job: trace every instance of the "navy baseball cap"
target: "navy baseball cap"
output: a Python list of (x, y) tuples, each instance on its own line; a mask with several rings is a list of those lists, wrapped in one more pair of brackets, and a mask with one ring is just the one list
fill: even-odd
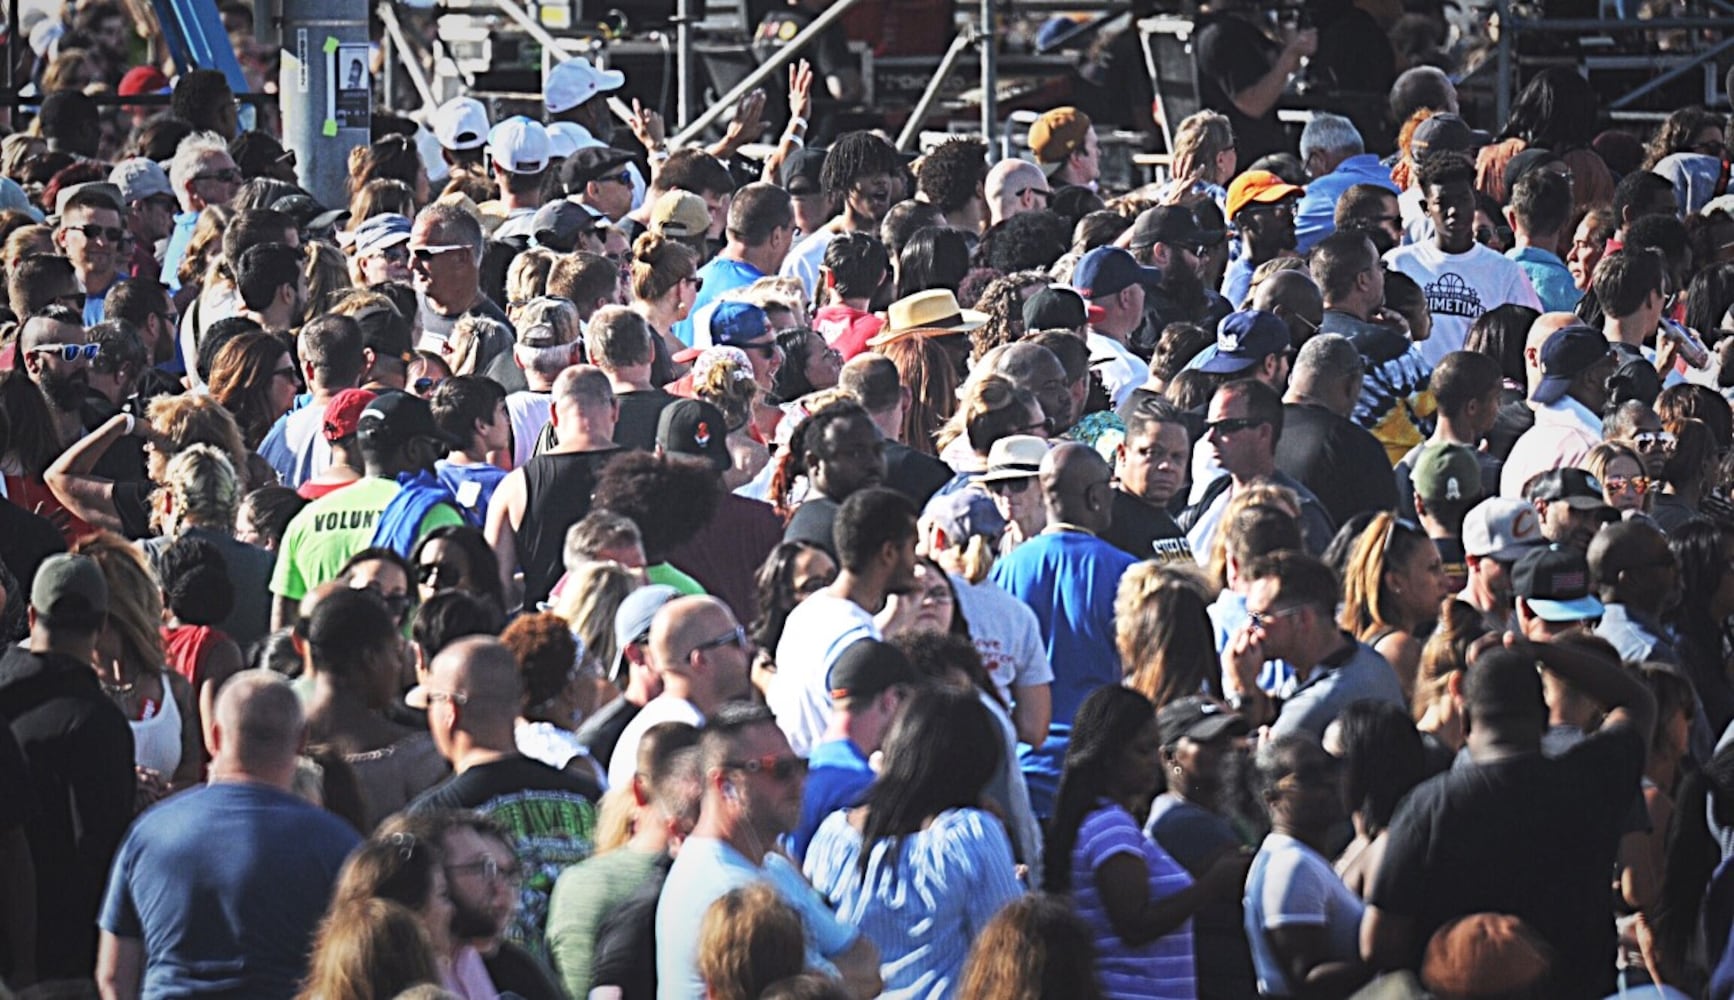
[(1591, 575), (1585, 554), (1574, 547), (1555, 544), (1544, 548), (1538, 548), (1521, 557), (1512, 568), (1513, 594), (1525, 601), (1534, 615), (1545, 621), (1559, 623), (1581, 621), (1600, 618), (1604, 612), (1603, 604), (1591, 593)]
[(1140, 265), (1127, 250), (1117, 247), (1106, 246), (1095, 248), (1084, 255), (1075, 268), (1072, 284), (1086, 300), (1105, 298), (1116, 294), (1133, 284), (1141, 284), (1147, 288), (1157, 286), (1161, 280), (1161, 269)]
[(1572, 380), (1607, 357), (1611, 349), (1603, 333), (1583, 323), (1574, 323), (1555, 332), (1543, 342), (1539, 354), (1542, 377), (1531, 395), (1531, 401), (1550, 405), (1565, 396)]
[(1288, 350), (1292, 338), (1285, 322), (1273, 313), (1262, 310), (1246, 310), (1229, 314), (1219, 323), (1215, 355), (1198, 366), (1199, 370), (1214, 374), (1232, 374), (1241, 372), (1259, 363), (1267, 356)]

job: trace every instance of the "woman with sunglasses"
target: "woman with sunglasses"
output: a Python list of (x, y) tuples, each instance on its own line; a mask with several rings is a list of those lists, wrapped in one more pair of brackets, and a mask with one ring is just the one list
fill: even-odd
[(300, 374), (282, 340), (265, 332), (251, 332), (235, 336), (219, 350), (211, 367), (209, 382), (211, 396), (232, 413), (241, 429), (244, 446), (255, 452), (278, 418), (289, 412), (302, 386)]
[(1169, 853), (1141, 832), (1145, 814), (1162, 781), (1161, 744), (1154, 707), (1143, 695), (1123, 687), (1103, 687), (1086, 698), (1076, 713), (1048, 834), (1042, 889), (1069, 897), (1097, 941), (1096, 974), (1108, 996), (1191, 999), (1198, 995), (1192, 920), (1205, 904), (1233, 899), (1246, 869), (1246, 858), (1239, 852), (1224, 852), (1196, 881)]
[(1608, 505), (1620, 511), (1623, 516), (1647, 513), (1650, 505), (1651, 480), (1645, 475), (1643, 460), (1634, 450), (1622, 443), (1614, 441), (1604, 441), (1597, 445), (1584, 457), (1584, 468), (1601, 484), (1604, 499)]
[(1010, 839), (999, 817), (981, 808), (983, 792), (1002, 765), (1002, 745), (996, 722), (971, 692), (924, 688), (911, 696), (898, 712), (884, 743), (881, 770), (861, 807), (833, 813), (821, 825), (806, 853), (805, 874), (845, 921), (859, 927), (878, 948), (886, 997), (935, 998), (955, 997), (970, 944), (1004, 905), (1021, 896)]
[(1419, 636), (1438, 616), (1442, 602), (1448, 594), (1448, 582), (1437, 546), (1422, 529), (1387, 512), (1376, 515), (1354, 544), (1343, 577), (1343, 607), (1338, 620), (1343, 629), (1384, 657), (1396, 672), (1406, 699), (1413, 695), (1423, 643)]
[(495, 554), (479, 530), (466, 525), (444, 525), (428, 532), (417, 544), (411, 555), (410, 564), (414, 569), (421, 602), (426, 603), (435, 593), (456, 589), (493, 602), (494, 608), (503, 610), (505, 606)]

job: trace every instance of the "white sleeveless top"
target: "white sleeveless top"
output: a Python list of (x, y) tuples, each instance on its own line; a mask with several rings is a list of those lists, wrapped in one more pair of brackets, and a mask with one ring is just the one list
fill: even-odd
[(179, 765), (183, 751), (181, 713), (166, 676), (161, 681), (163, 697), (157, 713), (146, 720), (129, 720), (135, 743), (135, 764), (158, 772), (166, 782), (172, 777)]

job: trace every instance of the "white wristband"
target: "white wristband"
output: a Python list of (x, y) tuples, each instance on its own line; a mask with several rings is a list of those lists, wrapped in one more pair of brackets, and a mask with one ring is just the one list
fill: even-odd
[(783, 142), (791, 144), (800, 147), (804, 147), (804, 139), (800, 135), (790, 132), (783, 135)]
[(807, 130), (809, 123), (805, 117), (799, 116), (793, 116), (789, 122), (788, 129), (792, 131), (798, 126), (803, 131)]
[(123, 431), (123, 436), (131, 436), (135, 430), (137, 422), (136, 418), (132, 413), (123, 414), (126, 419)]

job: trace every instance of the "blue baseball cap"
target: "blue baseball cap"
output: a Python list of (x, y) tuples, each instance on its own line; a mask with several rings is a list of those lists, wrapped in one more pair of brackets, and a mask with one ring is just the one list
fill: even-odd
[(1290, 332), (1285, 322), (1273, 313), (1262, 310), (1246, 310), (1229, 314), (1219, 323), (1215, 354), (1197, 366), (1199, 370), (1214, 374), (1232, 374), (1241, 372), (1257, 364), (1270, 355), (1288, 350), (1291, 345)]
[(1575, 378), (1609, 356), (1611, 348), (1603, 332), (1581, 323), (1574, 323), (1555, 332), (1543, 342), (1539, 354), (1542, 377), (1531, 394), (1531, 401), (1550, 405), (1564, 397)]
[(1078, 263), (1074, 271), (1072, 284), (1086, 300), (1102, 299), (1116, 294), (1134, 284), (1140, 284), (1147, 288), (1159, 286), (1162, 275), (1160, 269), (1140, 265), (1127, 250), (1118, 247), (1104, 246), (1089, 251)]
[(674, 355), (673, 360), (678, 363), (689, 363), (707, 348), (717, 346), (729, 346), (740, 347), (755, 343), (771, 334), (767, 315), (762, 308), (748, 303), (730, 300), (722, 300), (706, 306), (694, 316), (692, 346)]
[(408, 217), (397, 213), (383, 213), (364, 220), (353, 232), (352, 237), (357, 257), (407, 243), (410, 238), (412, 223)]

